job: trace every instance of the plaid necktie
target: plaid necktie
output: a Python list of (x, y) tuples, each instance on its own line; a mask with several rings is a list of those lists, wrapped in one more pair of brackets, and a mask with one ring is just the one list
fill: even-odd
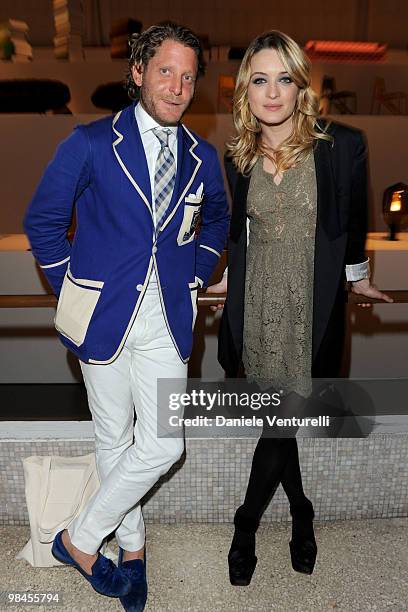
[(174, 156), (169, 147), (168, 140), (171, 130), (167, 128), (154, 128), (153, 132), (160, 142), (161, 148), (157, 158), (155, 170), (154, 183), (154, 197), (156, 216), (156, 231), (158, 230), (170, 203), (175, 182), (175, 161)]

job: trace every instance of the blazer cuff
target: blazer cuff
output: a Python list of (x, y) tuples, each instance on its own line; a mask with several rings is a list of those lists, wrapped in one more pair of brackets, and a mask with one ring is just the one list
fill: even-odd
[(346, 277), (347, 281), (355, 282), (370, 277), (370, 272), (369, 257), (366, 261), (356, 264), (346, 265)]

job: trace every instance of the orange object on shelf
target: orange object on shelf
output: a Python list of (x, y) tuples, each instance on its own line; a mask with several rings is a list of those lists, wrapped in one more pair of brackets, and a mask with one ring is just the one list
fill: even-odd
[(310, 40), (305, 45), (304, 49), (310, 59), (315, 59), (335, 61), (379, 61), (384, 58), (388, 45), (374, 42), (344, 41), (334, 41)]

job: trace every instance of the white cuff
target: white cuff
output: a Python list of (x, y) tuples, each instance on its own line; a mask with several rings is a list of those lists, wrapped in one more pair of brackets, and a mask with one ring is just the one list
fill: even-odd
[(204, 283), (203, 280), (196, 276), (195, 277), (196, 282), (200, 285), (200, 288), (202, 288)]
[(357, 264), (346, 265), (346, 277), (347, 281), (355, 282), (370, 277), (370, 273), (369, 258), (365, 261)]

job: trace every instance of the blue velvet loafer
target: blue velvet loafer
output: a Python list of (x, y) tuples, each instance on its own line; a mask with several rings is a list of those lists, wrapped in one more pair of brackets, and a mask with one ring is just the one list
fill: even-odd
[(124, 609), (128, 612), (141, 612), (144, 610), (147, 598), (146, 558), (146, 552), (144, 561), (140, 559), (131, 560), (127, 561), (123, 561), (123, 549), (119, 547), (118, 566), (124, 574), (125, 573), (131, 581), (132, 585), (131, 591), (126, 595), (121, 597), (120, 601)]
[(52, 547), (52, 554), (57, 560), (78, 570), (97, 592), (103, 595), (111, 597), (120, 597), (126, 595), (132, 589), (132, 583), (128, 576), (123, 572), (109, 559), (99, 553), (97, 559), (92, 567), (92, 575), (87, 574), (71, 556), (64, 545), (62, 539), (62, 530), (55, 537)]

